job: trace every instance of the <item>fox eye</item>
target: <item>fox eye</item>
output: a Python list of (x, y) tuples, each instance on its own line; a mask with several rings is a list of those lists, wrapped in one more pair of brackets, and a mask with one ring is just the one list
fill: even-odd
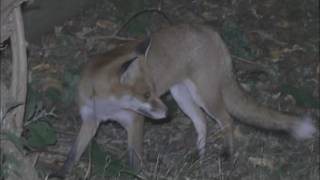
[(151, 95), (150, 92), (145, 92), (147, 93), (143, 93), (145, 94), (143, 95), (145, 99), (149, 99)]

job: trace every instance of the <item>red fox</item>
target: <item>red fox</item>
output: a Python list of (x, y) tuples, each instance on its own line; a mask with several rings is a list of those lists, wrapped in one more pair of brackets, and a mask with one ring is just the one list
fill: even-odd
[(128, 136), (129, 162), (133, 167), (138, 167), (142, 156), (143, 128), (143, 115), (157, 120), (167, 116), (167, 108), (159, 97), (169, 91), (181, 109), (192, 121), (197, 132), (197, 147), (199, 151), (200, 159), (204, 157), (207, 132), (207, 117), (216, 120), (223, 130), (224, 138), (224, 146), (230, 154), (233, 150), (233, 117), (248, 124), (267, 129), (284, 131), (299, 139), (311, 138), (317, 130), (309, 117), (302, 118), (282, 113), (260, 106), (243, 92), (239, 86), (233, 74), (232, 65), (230, 54), (225, 44), (219, 35), (209, 27), (202, 25), (194, 25), (182, 24), (166, 28), (155, 33), (145, 40), (139, 40), (131, 41), (89, 61), (84, 67), (78, 89), (79, 93), (78, 101), (82, 123), (80, 131), (75, 143), (72, 147), (62, 169), (59, 174), (63, 176), (69, 173), (74, 165), (79, 159), (87, 145), (95, 134), (99, 124), (103, 121), (113, 120), (118, 122), (127, 130)]

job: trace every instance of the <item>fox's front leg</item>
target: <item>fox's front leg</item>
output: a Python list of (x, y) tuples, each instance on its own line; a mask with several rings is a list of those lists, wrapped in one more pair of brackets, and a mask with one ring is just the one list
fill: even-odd
[(83, 119), (82, 125), (81, 126), (80, 131), (75, 141), (70, 150), (62, 168), (57, 172), (51, 175), (51, 177), (58, 177), (63, 178), (68, 175), (71, 171), (74, 165), (78, 161), (85, 150), (89, 143), (96, 133), (97, 129), (98, 129), (99, 123), (94, 119)]
[(143, 147), (143, 132), (144, 118), (142, 117), (143, 116), (137, 115), (133, 122), (130, 125), (127, 130), (128, 138), (128, 143), (129, 161), (129, 165), (135, 169), (136, 169), (140, 168), (142, 163)]
[(136, 170), (140, 168), (142, 164), (143, 146), (143, 137), (144, 117), (136, 113), (130, 113), (130, 119), (129, 119), (124, 122), (120, 122), (122, 126), (126, 129), (128, 138), (128, 144), (129, 166)]

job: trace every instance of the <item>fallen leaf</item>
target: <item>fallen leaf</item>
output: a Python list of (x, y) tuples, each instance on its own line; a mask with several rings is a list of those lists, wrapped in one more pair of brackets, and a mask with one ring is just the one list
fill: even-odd
[(115, 24), (112, 22), (108, 20), (99, 20), (96, 22), (96, 26), (100, 28), (107, 29), (108, 28), (112, 28)]
[(249, 163), (250, 162), (255, 166), (266, 167), (270, 169), (274, 169), (274, 166), (275, 162), (273, 160), (264, 158), (256, 157), (249, 157), (248, 161), (249, 159)]
[(41, 88), (42, 91), (45, 91), (49, 89), (50, 88), (56, 89), (60, 91), (64, 90), (63, 89), (63, 87), (62, 82), (56, 79), (50, 78), (52, 77), (48, 77), (44, 79), (42, 83), (43, 84)]
[(233, 133), (235, 138), (238, 139), (243, 139), (245, 137), (238, 126), (236, 128), (235, 126)]
[(279, 21), (281, 22), (276, 23), (276, 26), (283, 28), (288, 28), (289, 26), (289, 22), (284, 20)]
[(272, 59), (270, 59), (274, 62), (278, 62), (279, 61), (282, 54), (283, 53), (279, 50), (272, 50), (270, 53), (270, 55)]
[(32, 71), (41, 71), (46, 70), (50, 68), (50, 64), (49, 64), (44, 63), (40, 64), (32, 68)]
[(77, 38), (82, 39), (84, 39), (84, 36), (94, 31), (96, 29), (89, 27), (83, 27), (81, 31), (76, 33)]
[(56, 26), (55, 25), (54, 30), (56, 36), (60, 34), (61, 34), (61, 32), (63, 28), (62, 26)]
[(292, 95), (288, 94), (284, 97), (284, 99), (285, 101), (290, 102), (290, 103), (295, 105), (296, 104), (296, 100), (295, 99)]

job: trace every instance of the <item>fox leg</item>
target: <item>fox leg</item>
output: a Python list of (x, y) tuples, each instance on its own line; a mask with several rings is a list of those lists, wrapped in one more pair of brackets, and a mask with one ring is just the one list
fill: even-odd
[[(205, 102), (206, 106), (203, 106), (204, 111), (213, 119), (217, 121), (221, 129), (223, 136), (223, 146), (222, 153), (221, 155), (226, 158), (227, 158), (232, 155), (234, 150), (233, 139), (233, 120), (229, 113), (227, 111), (223, 106), (213, 106), (209, 103), (209, 99), (206, 99), (207, 102)], [(218, 100), (221, 98), (217, 98), (216, 104), (223, 104), (223, 102)], [(217, 103), (217, 102), (221, 102), (222, 103)]]
[(128, 138), (128, 148), (129, 162), (129, 166), (136, 170), (140, 168), (142, 163), (143, 147), (143, 135), (144, 117), (138, 114), (134, 113), (130, 113), (130, 119), (128, 119), (124, 121), (120, 121), (120, 124), (126, 129)]
[[(204, 107), (205, 112), (212, 118), (216, 120), (218, 123), (221, 129), (223, 136), (223, 146), (222, 153), (221, 155), (226, 158), (227, 158), (230, 156), (232, 156), (234, 150), (233, 139), (233, 119), (224, 107), (225, 106), (211, 106), (211, 104), (207, 103), (205, 103), (209, 106)], [(218, 104), (223, 104), (223, 102), (221, 101), (215, 101), (218, 102), (222, 102)], [(207, 101), (209, 100), (207, 99), (206, 99)]]
[(233, 130), (233, 122), (232, 118), (228, 112), (224, 109), (223, 110), (217, 111), (216, 112), (214, 115), (215, 115), (215, 119), (217, 120), (219, 124), (222, 129), (224, 143), (223, 146), (222, 153), (221, 155), (226, 158), (233, 155), (234, 150)]
[(207, 130), (206, 118), (204, 113), (200, 108), (194, 101), (186, 85), (182, 83), (180, 83), (170, 88), (170, 91), (173, 97), (181, 109), (192, 121), (194, 125), (197, 132), (197, 147), (199, 151), (200, 161), (204, 161)]
[(62, 168), (57, 172), (52, 175), (53, 176), (61, 177), (65, 177), (72, 169), (74, 165), (80, 158), (83, 153), (91, 140), (94, 136), (95, 135), (100, 123), (98, 122), (94, 119), (83, 119), (79, 134), (78, 135), (75, 142), (72, 146)]
[(132, 123), (132, 124), (128, 129), (128, 142), (129, 160), (129, 164), (132, 168), (137, 169), (141, 167), (142, 158), (143, 152), (143, 128), (144, 120), (139, 118), (139, 119), (134, 120), (137, 122)]
[[(198, 81), (197, 80), (198, 84), (197, 86), (192, 80), (186, 80), (184, 83), (188, 89), (194, 101), (198, 106), (202, 108), (207, 115), (218, 122), (219, 125), (222, 129), (224, 140), (223, 150), (222, 155), (227, 157), (228, 155), (232, 155), (233, 151), (233, 121), (226, 109), (219, 90), (214, 88), (209, 91), (207, 89), (199, 88), (196, 87), (200, 87), (206, 87), (206, 85), (202, 83), (209, 83), (207, 82)], [(219, 82), (217, 82), (212, 82), (212, 84), (215, 84)]]

